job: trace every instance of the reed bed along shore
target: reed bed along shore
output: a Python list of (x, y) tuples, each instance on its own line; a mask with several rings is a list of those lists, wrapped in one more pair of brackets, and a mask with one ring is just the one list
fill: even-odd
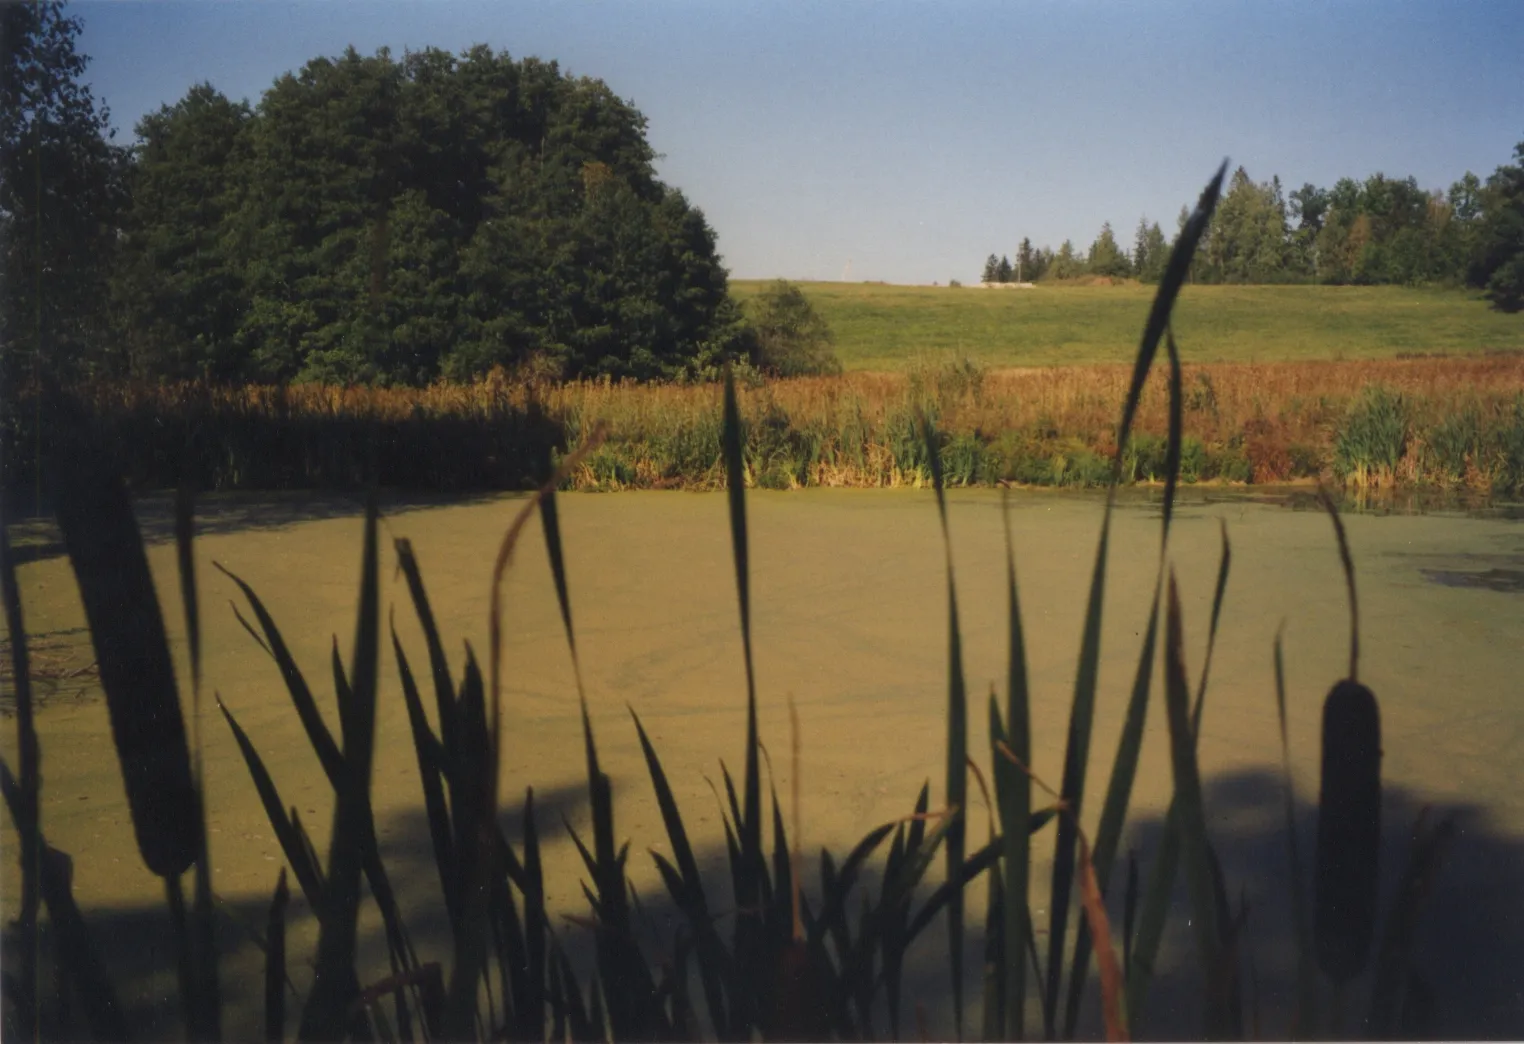
[[(609, 436), (566, 480), (571, 490), (712, 489), (722, 486), (719, 385), (517, 382), (497, 372), (478, 383), (421, 388), (247, 387), (100, 385), (80, 390), (126, 452), (131, 480), (138, 488), (165, 488), (186, 480), (203, 489), (243, 490), (353, 487), (373, 476), (382, 486), (445, 491), (527, 488), (543, 478), (551, 461), (579, 446), (600, 422)], [(1430, 486), (1512, 495), (1524, 489), (1524, 352), (1462, 357), (1186, 366), (1184, 373), (1185, 438), (1181, 478), (1186, 482), (1275, 483), (1320, 479), (1363, 489)], [(901, 372), (755, 382), (742, 390), (748, 480), (763, 488), (886, 487), (927, 484), (931, 475), (916, 416), (936, 421), (949, 485), (1098, 486), (1107, 481), (1117, 410), (1126, 392), (1131, 367), (1112, 365), (1000, 370), (966, 361), (921, 362)], [(1168, 390), (1159, 374), (1148, 385), (1124, 464), (1123, 481), (1148, 482), (1163, 474)], [(7, 471), (22, 488), (35, 480), (36, 448), (50, 438), (48, 418), (24, 403), (13, 415)]]

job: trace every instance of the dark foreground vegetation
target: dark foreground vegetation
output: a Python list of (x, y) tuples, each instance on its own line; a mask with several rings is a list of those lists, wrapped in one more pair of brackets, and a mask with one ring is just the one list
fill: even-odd
[[(409, 717), (452, 952), (446, 964), (419, 961), (380, 857), (369, 794), (383, 637), (378, 582), (382, 560), (374, 498), (365, 518), (357, 631), (347, 665), (334, 652), (333, 683), (342, 730), (334, 736), (257, 593), (244, 586), (253, 635), (270, 653), (337, 799), (326, 846), (292, 814), (258, 755), (259, 742), (223, 707), (285, 855), (262, 932), (267, 1038), (336, 1039), (870, 1039), (916, 1035), (902, 978), (911, 941), (945, 939), (945, 981), (959, 1038), (1073, 1037), (1089, 995), (1109, 1039), (1148, 1029), (1148, 1003), (1176, 877), (1185, 881), (1196, 961), (1195, 1026), (1212, 1039), (1259, 1033), (1252, 942), (1207, 820), (1196, 751), (1211, 654), (1194, 684), (1184, 660), (1184, 619), (1166, 558), (1187, 398), (1168, 314), (1222, 185), (1219, 171), (1177, 245), (1141, 341), (1108, 466), (1114, 492), (1157, 350), (1167, 350), (1161, 554), (1135, 680), (1097, 824), (1080, 829), (1094, 718), (1111, 502), (1105, 507), (1081, 642), (1062, 779), (1032, 778), (1028, 686), (1015, 558), (1008, 536), (1009, 668), (1004, 702), (989, 695), (990, 750), (968, 750), (969, 696), (962, 671), (957, 593), (948, 549), (947, 775), (934, 800), (929, 783), (906, 818), (875, 827), (846, 855), (823, 852), (808, 876), (786, 800), (766, 791), (752, 672), (745, 463), (748, 426), (727, 381), (719, 430), (747, 672), (747, 729), (738, 774), (724, 773), (725, 880), (703, 877), (656, 750), (635, 720), (672, 855), (651, 852), (680, 919), (673, 945), (656, 953), (642, 931), (615, 822), (615, 795), (584, 712), (591, 836), (574, 838), (585, 862), (592, 966), (578, 966), (545, 905), (534, 792), (519, 806), (499, 793), (501, 619), (494, 593), (486, 664), (469, 651), (460, 677), (450, 667), (413, 551), (404, 539), (393, 545), (426, 639), (423, 657), (391, 637)], [(188, 742), (163, 620), (132, 508), (108, 443), (82, 410), (50, 449), (53, 497), (92, 633), (141, 858), (163, 880), (178, 943), (180, 999), (190, 1039), (217, 1039), (224, 1023), (198, 751)], [(1420, 822), (1392, 909), (1375, 908), (1382, 835), (1377, 696), (1360, 683), (1354, 574), (1335, 513), (1352, 606), (1350, 667), (1325, 704), (1318, 833), (1303, 862), (1287, 763), (1285, 838), (1298, 989), (1291, 1010), (1266, 1013), (1263, 1025), (1286, 1035), (1405, 1034), (1421, 1030), (1423, 985), (1412, 975), (1413, 927), (1453, 826)], [(68, 857), (48, 846), (39, 803), (43, 759), (33, 721), (26, 634), (9, 545), (0, 542), (16, 693), (17, 771), (0, 765), (5, 799), (21, 840), (22, 886), (4, 980), (6, 1037), (128, 1035), (90, 924), (69, 891)], [(1148, 866), (1120, 854), (1158, 656), (1161, 660), (1175, 797)], [(598, 431), (564, 459), (506, 533), (493, 573), (496, 593), (527, 518), (538, 509), (574, 665), (577, 648), (554, 492), (560, 480), (598, 452)], [(319, 919), (310, 990), (287, 1011), (287, 906), (297, 887)], [(177, 535), (195, 714), (202, 712), (193, 500), (179, 498)], [(391, 975), (364, 982), (357, 922), (367, 893), (380, 911)], [(944, 453), (932, 417), (916, 421), (947, 542)], [(987, 889), (980, 968), (963, 967), (967, 888)], [(1032, 912), (1034, 851), (1053, 846), (1047, 917)], [(970, 778), (994, 794), (986, 830), (971, 815)], [(1225, 535), (1208, 635), (1215, 634), (1231, 559)], [(56, 996), (67, 987), (77, 1022), (60, 1023)], [(524, 823), (518, 845), (502, 829), (509, 811)], [(1124, 917), (1113, 924), (1104, 898), (1122, 893)], [(965, 1001), (978, 996), (978, 1016), (965, 1019)], [(1284, 745), (1286, 705), (1276, 672)]]

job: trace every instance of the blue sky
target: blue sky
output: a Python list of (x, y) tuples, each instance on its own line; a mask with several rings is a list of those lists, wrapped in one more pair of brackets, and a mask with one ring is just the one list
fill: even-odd
[(234, 98), (256, 101), (273, 79), (318, 55), (435, 46), (458, 52), (474, 43), (559, 61), (571, 73), (600, 77), (647, 116), (661, 176), (705, 210), (733, 276), (921, 282), (976, 279), (989, 252), (1013, 253), (1023, 234), (1051, 247), (1070, 237), (1083, 250), (1106, 220), (1128, 244), (1142, 214), (1172, 231), (1176, 217), (1225, 155), (1260, 181), (1278, 173), (1288, 188), (1380, 171), (1441, 189), (1469, 169), (1486, 176), (1524, 139), (1524, 2), (1272, 2), (770, 3), (649, 0), (641, 3), (361, 2), (189, 2), (117, 0), (71, 4), (86, 26), (79, 48), (94, 58), (87, 77), (112, 110), (120, 141), (131, 141), (136, 120), (204, 79)]

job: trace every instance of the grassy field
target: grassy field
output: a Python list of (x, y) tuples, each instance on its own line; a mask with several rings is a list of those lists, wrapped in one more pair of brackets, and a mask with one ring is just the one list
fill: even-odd
[[(898, 370), (920, 357), (953, 355), (996, 367), (1129, 362), (1156, 289), (1150, 286), (1040, 286), (1029, 291), (820, 282), (804, 284), (806, 293), (834, 331), (839, 358), (848, 370)], [(1524, 318), (1493, 311), (1475, 294), (1459, 291), (1381, 287), (1284, 286), (1187, 286), (1175, 307), (1175, 330), (1187, 359), (1196, 362), (1261, 362), (1390, 358), (1409, 353), (1470, 353), (1488, 350), (1524, 350)], [(766, 282), (736, 280), (730, 285), (739, 300), (753, 299)]]

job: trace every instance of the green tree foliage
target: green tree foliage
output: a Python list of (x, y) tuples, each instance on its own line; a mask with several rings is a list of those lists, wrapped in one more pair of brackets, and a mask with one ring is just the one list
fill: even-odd
[(1089, 270), (1091, 274), (1110, 277), (1125, 278), (1131, 274), (1131, 264), (1126, 253), (1120, 249), (1109, 222), (1104, 224), (1089, 252)]
[(1476, 250), (1470, 276), (1473, 285), (1481, 287), (1496, 307), (1513, 312), (1524, 310), (1524, 141), (1514, 148), (1515, 164), (1501, 166), (1488, 180), (1478, 208), (1480, 223), (1476, 236)]
[(242, 271), (226, 247), (222, 234), (237, 200), (231, 178), (243, 158), (251, 112), (246, 104), (232, 102), (206, 83), (193, 87), (182, 101), (143, 118), (136, 128), (139, 141), (129, 183), (133, 201), (123, 229), (113, 294), (127, 366), (134, 373), (179, 377), (230, 377), (238, 374), (242, 360), (234, 338), (248, 298)]
[(753, 362), (759, 370), (775, 376), (786, 377), (841, 373), (841, 366), (833, 351), (833, 336), (826, 321), (816, 312), (808, 298), (797, 284), (779, 278), (764, 289), (750, 306), (750, 328), (754, 339)]
[(1278, 179), (1262, 185), (1254, 183), (1244, 168), (1240, 167), (1235, 172), (1214, 218), (1196, 274), (1204, 282), (1259, 283), (1278, 281), (1286, 277), (1286, 213)]
[(1002, 256), (999, 261), (996, 272), (996, 281), (1002, 283), (1009, 283), (1013, 280), (1014, 269), (1008, 257)]
[(204, 85), (143, 123), (126, 238), (131, 259), (117, 280), (129, 335), (144, 369), (160, 375), (200, 374), (231, 379), (420, 383), (440, 377), (467, 378), (499, 365), (565, 376), (676, 377), (733, 356), (745, 346), (712, 232), (700, 211), (656, 177), (644, 117), (599, 80), (567, 77), (556, 64), (474, 48), (459, 57), (431, 48), (395, 60), (388, 51), (317, 59), (275, 81), (251, 113)]
[(65, 15), (59, 2), (0, 3), (0, 347), (0, 385), (12, 386), (19, 373), (31, 371), (34, 363), (64, 375), (105, 371), (112, 365), (102, 334), (107, 318), (105, 285), (114, 254), (116, 222), (125, 201), (126, 151), (112, 144), (108, 110), (80, 80), (89, 59), (74, 49), (81, 22)]
[(1030, 239), (1024, 237), (1018, 249), (1017, 270), (1017, 275), (1020, 280), (1026, 282), (1035, 282), (1043, 277), (1046, 264), (1046, 259), (1043, 252), (1034, 249)]
[(1329, 192), (1306, 182), (1301, 188), (1292, 192), (1289, 199), (1289, 217), (1297, 223), (1291, 232), (1288, 248), (1288, 267), (1294, 272), (1304, 277), (1316, 277), (1318, 272), (1317, 240), (1323, 226), (1329, 203)]
[(1048, 274), (1054, 279), (1071, 279), (1086, 274), (1086, 260), (1077, 254), (1071, 240), (1065, 240), (1048, 266)]
[(1136, 233), (1132, 260), (1134, 273), (1140, 281), (1147, 283), (1157, 283), (1161, 277), (1168, 260), (1169, 246), (1157, 222), (1149, 223), (1146, 217), (1141, 219)]
[(994, 283), (999, 281), (999, 266), (1000, 262), (998, 257), (992, 253), (987, 258), (981, 276), (981, 282), (986, 283)]

